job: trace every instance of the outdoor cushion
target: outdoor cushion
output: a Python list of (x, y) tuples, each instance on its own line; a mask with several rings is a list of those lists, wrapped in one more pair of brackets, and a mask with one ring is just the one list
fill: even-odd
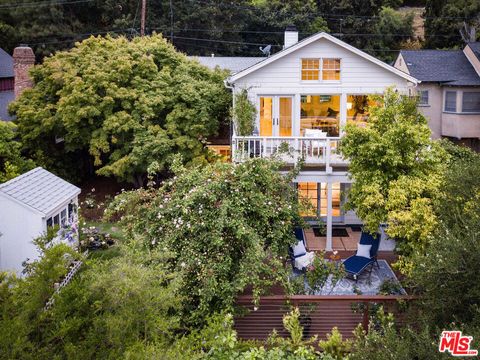
[(343, 262), (343, 263), (345, 270), (349, 273), (354, 274), (358, 274), (367, 266), (374, 261), (370, 259), (365, 257), (359, 256), (352, 256), (348, 258)]
[(304, 242), (302, 241), (298, 241), (298, 242), (293, 248), (293, 256), (296, 258), (304, 255), (307, 253)]
[(302, 270), (312, 264), (313, 260), (314, 260), (315, 254), (314, 252), (308, 252), (302, 256), (299, 257), (294, 259), (294, 267), (300, 270)]
[(364, 257), (370, 259), (371, 257), (370, 251), (372, 247), (372, 245), (361, 244), (357, 244), (357, 251), (356, 255), (360, 257)]

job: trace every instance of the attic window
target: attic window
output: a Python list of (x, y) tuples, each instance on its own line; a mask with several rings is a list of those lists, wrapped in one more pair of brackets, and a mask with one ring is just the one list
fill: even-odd
[(341, 63), (341, 59), (335, 58), (323, 58), (321, 59), (302, 59), (302, 66), (301, 77), (302, 81), (340, 81)]
[(302, 59), (302, 80), (319, 80), (320, 60), (321, 59)]

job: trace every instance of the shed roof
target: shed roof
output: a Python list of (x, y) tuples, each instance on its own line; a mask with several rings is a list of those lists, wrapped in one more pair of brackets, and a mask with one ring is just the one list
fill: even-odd
[(236, 73), (245, 69), (253, 65), (266, 59), (268, 57), (221, 57), (213, 56), (215, 57), (201, 56), (191, 56), (191, 58), (198, 60), (201, 64), (210, 68), (213, 69), (218, 66), (221, 69), (225, 69), (229, 70), (233, 73)]
[(34, 169), (23, 174), (0, 185), (0, 194), (12, 199), (44, 215), (48, 215), (52, 211), (63, 203), (75, 197), (81, 192), (80, 188), (75, 186), (55, 175), (40, 167)]
[(480, 86), (480, 78), (462, 50), (402, 50), (401, 53), (410, 74), (423, 82), (439, 82), (454, 86)]
[(10, 55), (2, 49), (0, 47), (0, 78), (9, 78), (14, 77), (14, 73), (13, 60), (12, 56)]

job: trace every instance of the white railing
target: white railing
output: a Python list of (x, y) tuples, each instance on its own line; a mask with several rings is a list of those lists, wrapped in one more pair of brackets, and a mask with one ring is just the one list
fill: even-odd
[(232, 160), (235, 162), (242, 162), (250, 158), (266, 158), (275, 157), (287, 163), (296, 163), (303, 158), (306, 164), (320, 165), (324, 165), (328, 168), (333, 164), (347, 164), (338, 151), (338, 146), (340, 141), (339, 137), (320, 138), (306, 137), (288, 137), (232, 136)]

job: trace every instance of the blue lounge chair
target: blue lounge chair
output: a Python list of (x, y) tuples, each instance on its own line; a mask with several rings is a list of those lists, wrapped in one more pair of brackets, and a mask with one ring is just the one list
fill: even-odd
[(302, 272), (306, 270), (306, 266), (313, 260), (314, 252), (308, 252), (306, 248), (306, 244), (304, 231), (302, 228), (296, 227), (294, 231), (295, 232), (295, 236), (297, 240), (297, 245), (289, 247), (289, 253), (293, 269), (296, 270), (302, 271)]
[(359, 276), (369, 267), (370, 269), (370, 276), (375, 263), (379, 269), (379, 265), (377, 259), (377, 255), (380, 242), (380, 235), (378, 234), (373, 235), (365, 232), (362, 232), (359, 244), (364, 245), (371, 245), (369, 253), (365, 256), (359, 256), (359, 249), (356, 254), (346, 259), (343, 263), (345, 270), (348, 275), (352, 276), (355, 281), (357, 281)]

